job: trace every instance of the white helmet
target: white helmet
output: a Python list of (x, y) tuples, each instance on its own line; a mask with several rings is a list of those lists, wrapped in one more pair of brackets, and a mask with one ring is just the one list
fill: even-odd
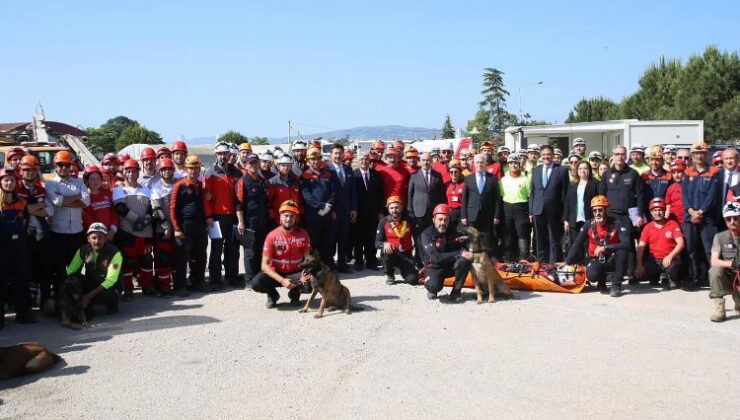
[(530, 152), (535, 152), (539, 153), (540, 151), (540, 146), (536, 144), (532, 144), (528, 146), (527, 151)]
[(722, 213), (723, 217), (725, 217), (740, 216), (740, 204), (739, 204), (735, 202), (729, 202), (724, 205)]
[(215, 145), (214, 149), (214, 153), (219, 153), (224, 152), (229, 153), (230, 151), (230, 147), (228, 143), (223, 142), (219, 142)]
[(299, 140), (295, 142), (294, 142), (291, 149), (292, 151), (299, 150), (307, 150), (307, 148), (306, 143), (300, 140)]
[(590, 160), (596, 159), (598, 160), (602, 160), (604, 159), (602, 154), (598, 151), (593, 151), (589, 153), (588, 158)]
[(277, 161), (277, 164), (292, 164), (293, 162), (291, 157), (286, 154), (283, 154), (283, 156), (279, 157)]
[(644, 154), (645, 152), (645, 148), (643, 145), (639, 144), (635, 144), (631, 147), (630, 152), (638, 152)]
[(580, 137), (573, 139), (572, 144), (572, 146), (582, 145), (586, 145), (586, 143), (584, 139)]
[(230, 153), (234, 155), (238, 155), (239, 153), (239, 146), (234, 143), (232, 143), (229, 145)]
[(510, 153), (510, 149), (506, 146), (499, 146), (497, 150), (497, 154), (504, 153)]
[(677, 153), (677, 147), (674, 145), (666, 145), (663, 149), (663, 154), (670, 153)]
[(93, 223), (88, 227), (87, 232), (88, 235), (95, 232), (102, 233), (103, 235), (107, 235), (108, 234), (108, 230), (106, 226), (102, 223), (98, 222), (94, 223)]
[(274, 158), (273, 154), (268, 151), (261, 154), (259, 156), (260, 161), (266, 161), (271, 162), (275, 159)]

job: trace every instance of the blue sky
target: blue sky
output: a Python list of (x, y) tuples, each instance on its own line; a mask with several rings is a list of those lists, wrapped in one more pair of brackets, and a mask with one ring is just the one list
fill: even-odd
[(169, 143), (182, 133), (187, 137), (212, 136), (234, 128), (249, 136), (281, 137), (287, 135), (287, 121), (292, 119), (303, 133), (370, 125), (394, 124), (439, 128), (448, 112), (455, 127), (463, 126), (474, 115), (480, 95), (483, 68), (493, 66), (505, 72), (504, 80), (510, 93), (509, 111), (519, 112), (518, 86), (544, 81), (542, 85), (522, 88), (523, 109), (537, 119), (561, 123), (579, 98), (604, 95), (617, 100), (635, 91), (640, 74), (661, 56), (686, 59), (712, 43), (725, 50), (738, 50), (740, 2), (726, 1), (615, 2), (375, 1), (305, 1), (261, 2), (239, 1), (0, 1), (0, 90), (0, 122), (29, 120), (38, 101), (42, 103), (49, 119), (85, 126), (98, 126), (113, 116), (126, 115), (159, 132)]

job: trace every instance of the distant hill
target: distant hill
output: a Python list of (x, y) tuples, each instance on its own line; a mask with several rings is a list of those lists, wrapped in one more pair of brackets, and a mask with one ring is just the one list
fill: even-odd
[[(359, 139), (363, 140), (380, 139), (384, 140), (403, 139), (409, 140), (420, 139), (428, 139), (439, 138), (441, 130), (417, 127), (410, 127), (395, 125), (387, 125), (385, 126), (366, 126), (325, 132), (305, 134), (301, 133), (301, 138), (308, 140), (320, 137), (327, 139), (339, 139), (347, 136), (351, 139)], [(204, 136), (185, 139), (190, 144), (213, 144), (217, 137), (215, 136)], [(270, 143), (286, 143), (288, 140), (287, 136), (279, 138), (269, 138)]]

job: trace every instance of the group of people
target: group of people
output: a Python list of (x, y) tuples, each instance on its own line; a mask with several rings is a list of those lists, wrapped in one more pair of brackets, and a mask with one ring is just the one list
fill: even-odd
[[(12, 302), (18, 323), (33, 322), (32, 305), (58, 301), (62, 285), (71, 275), (83, 280), (82, 306), (104, 305), (111, 314), (117, 312), (119, 299), (132, 299), (135, 279), (144, 295), (164, 297), (220, 290), (225, 286), (246, 287), (267, 295), (267, 308), (276, 307), (279, 287), (286, 287), (291, 304), (297, 304), (301, 293), (311, 290), (309, 279), (299, 268), (303, 259), (313, 248), (330, 268), (344, 274), (357, 270), (384, 270), (387, 284), (393, 284), (398, 270), (406, 283), (416, 284), (423, 268), (427, 297), (435, 300), (447, 277), (456, 277), (448, 299), (457, 303), (473, 256), (458, 225), (474, 226), (482, 234), (489, 253), (503, 261), (536, 260), (547, 264), (585, 264), (588, 280), (613, 297), (621, 295), (623, 280), (692, 290), (708, 285), (715, 304), (714, 321), (725, 320), (724, 296), (733, 295), (736, 310), (740, 312), (740, 285), (736, 275), (740, 265), (740, 173), (735, 148), (724, 149), (717, 162), (707, 163), (707, 144), (698, 141), (689, 148), (616, 146), (608, 159), (596, 150), (587, 154), (585, 140), (576, 138), (567, 157), (549, 145), (533, 145), (516, 152), (490, 142), (457, 153), (449, 146), (425, 154), (402, 142), (374, 141), (370, 151), (357, 155), (334, 143), (328, 161), (323, 160), (320, 143), (296, 141), (288, 154), (279, 149), (256, 155), (249, 144), (216, 143), (214, 167), (204, 169), (198, 155), (188, 155), (187, 145), (179, 140), (170, 148), (144, 148), (138, 158), (110, 153), (104, 156), (100, 167), (87, 166), (79, 179), (71, 173), (74, 157), (65, 150), (54, 155), (54, 178), (45, 182), (40, 178), (38, 159), (21, 148), (12, 149), (0, 174), (0, 241), (4, 250), (0, 264), (0, 325), (4, 325), (5, 300)], [(239, 274), (240, 254), (243, 258), (244, 276)], [(30, 291), (38, 289), (41, 294), (33, 300)]]

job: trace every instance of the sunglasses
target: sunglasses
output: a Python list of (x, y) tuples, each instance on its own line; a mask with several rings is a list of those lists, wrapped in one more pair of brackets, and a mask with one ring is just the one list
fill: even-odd
[(725, 220), (729, 222), (732, 221), (736, 222), (740, 220), (740, 216), (727, 216), (729, 217), (724, 217)]
[(59, 163), (55, 166), (62, 168), (70, 168), (71, 166), (71, 164), (67, 163)]
[(595, 213), (602, 213), (606, 210), (602, 208), (592, 208), (592, 212)]
[(676, 159), (679, 160), (688, 160), (689, 158), (690, 157), (682, 156), (677, 156)]

